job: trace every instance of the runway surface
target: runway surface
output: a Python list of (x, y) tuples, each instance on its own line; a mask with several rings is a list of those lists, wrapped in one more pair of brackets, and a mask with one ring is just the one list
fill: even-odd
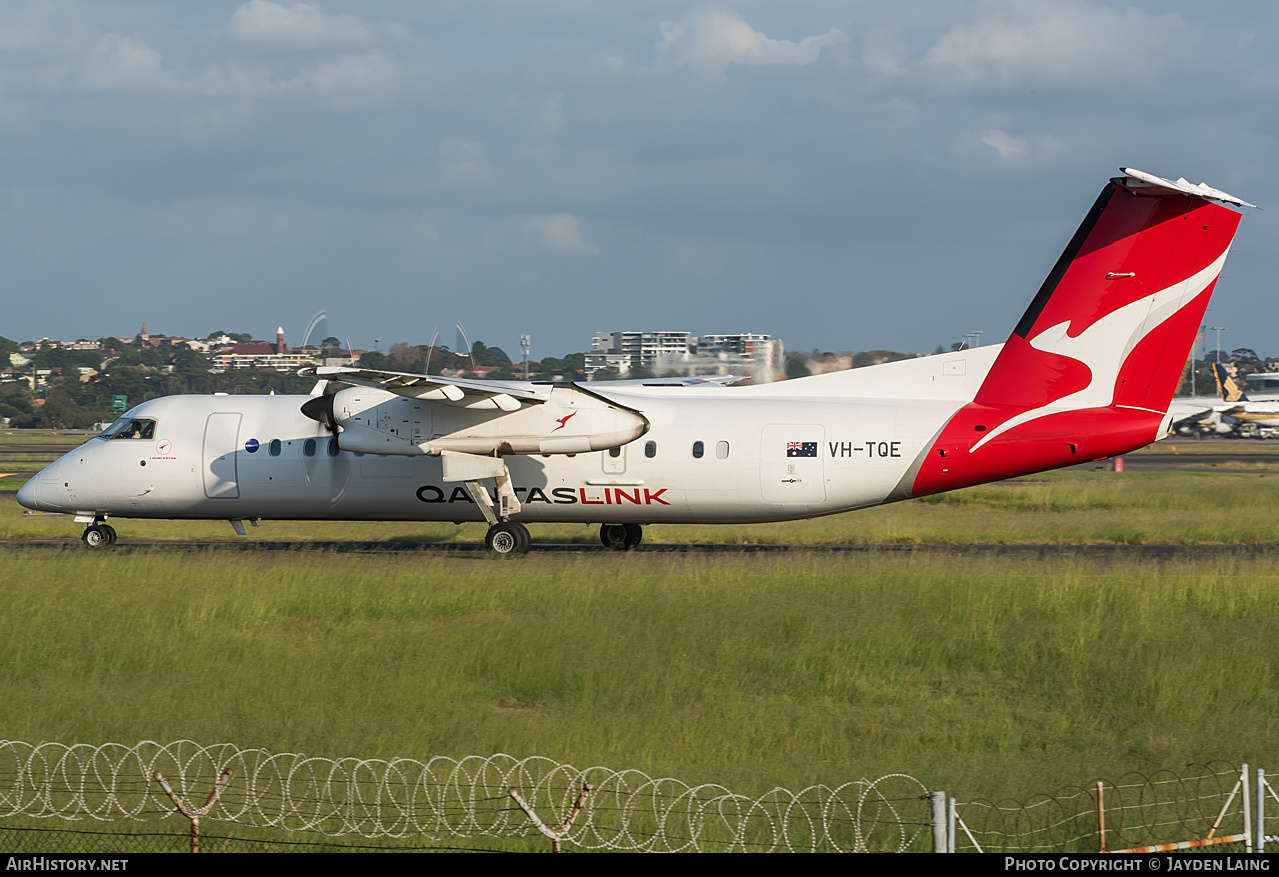
[[(645, 544), (624, 556), (659, 554), (682, 555), (806, 555), (847, 556), (869, 554), (892, 554), (904, 556), (952, 556), (975, 555), (1034, 560), (1079, 557), (1161, 561), (1240, 557), (1279, 557), (1279, 545), (1037, 544), (874, 544), (798, 546), (794, 545), (672, 544)], [(106, 551), (121, 555), (142, 552), (242, 552), (285, 553), (302, 551), (365, 554), (412, 554), (485, 558), (489, 557), (482, 543), (413, 541), (380, 542), (358, 541), (218, 541), (124, 540)], [(66, 551), (90, 551), (75, 539), (0, 539), (0, 552), (22, 550)], [(541, 554), (609, 554), (601, 545), (588, 543), (534, 543), (529, 556)]]

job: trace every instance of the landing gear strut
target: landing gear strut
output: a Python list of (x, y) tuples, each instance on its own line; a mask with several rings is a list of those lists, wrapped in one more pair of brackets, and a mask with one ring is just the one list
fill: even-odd
[(486, 548), (494, 555), (502, 557), (520, 556), (528, 553), (531, 543), (531, 538), (528, 530), (522, 523), (511, 521), (504, 521), (492, 525), (486, 534), (485, 541)]
[(95, 522), (87, 527), (81, 537), (86, 547), (93, 549), (104, 549), (113, 546), (117, 540), (117, 532), (108, 524)]
[(618, 551), (631, 550), (640, 544), (642, 540), (642, 527), (637, 524), (605, 524), (601, 526), (600, 535), (601, 542), (606, 549)]

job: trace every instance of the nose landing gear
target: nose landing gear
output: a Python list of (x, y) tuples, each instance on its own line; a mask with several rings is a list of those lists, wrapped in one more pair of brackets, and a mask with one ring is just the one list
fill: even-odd
[(520, 556), (528, 553), (531, 543), (531, 538), (528, 530), (522, 523), (511, 521), (502, 521), (491, 526), (486, 535), (485, 540), (486, 547), (492, 554), (502, 557)]
[(94, 549), (104, 549), (113, 546), (117, 540), (117, 532), (108, 524), (95, 522), (87, 527), (81, 537), (87, 548)]

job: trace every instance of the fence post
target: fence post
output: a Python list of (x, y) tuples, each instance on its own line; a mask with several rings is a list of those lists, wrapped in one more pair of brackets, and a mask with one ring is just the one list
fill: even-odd
[(153, 776), (173, 802), (179, 811), (190, 820), (190, 853), (199, 853), (199, 820), (210, 811), (220, 795), (227, 782), (234, 772), (228, 767), (223, 772), (202, 808), (197, 809), (192, 807), (172, 789), (159, 771), (154, 771)]
[(1097, 807), (1099, 838), (1099, 853), (1107, 853), (1106, 845), (1104, 809), (1104, 800), (1103, 781), (1097, 780)]
[(946, 803), (947, 797), (944, 791), (933, 791), (929, 793), (930, 815), (930, 821), (932, 832), (932, 853), (943, 853), (948, 852), (947, 845), (947, 812)]
[(1256, 827), (1254, 835), (1255, 839), (1254, 847), (1257, 853), (1264, 853), (1266, 840), (1264, 819), (1265, 809), (1265, 796), (1266, 782), (1264, 769), (1257, 767), (1256, 776)]
[(1245, 836), (1245, 853), (1252, 853), (1254, 849), (1254, 841), (1251, 808), (1252, 803), (1249, 794), (1249, 787), (1248, 766), (1245, 762), (1242, 766), (1240, 782), (1242, 787)]
[(538, 830), (552, 841), (552, 853), (561, 853), (561, 841), (582, 808), (587, 797), (592, 789), (590, 782), (584, 782), (580, 793), (567, 817), (559, 827), (553, 828), (545, 824), (525, 801), (516, 788), (512, 787), (508, 789), (508, 794), (517, 804)]
[(947, 853), (956, 853), (956, 798), (950, 797), (947, 803)]

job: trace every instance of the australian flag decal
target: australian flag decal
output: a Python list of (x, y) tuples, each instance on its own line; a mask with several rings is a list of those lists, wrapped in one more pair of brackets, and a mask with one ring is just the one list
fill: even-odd
[(818, 442), (787, 442), (786, 457), (818, 457)]

